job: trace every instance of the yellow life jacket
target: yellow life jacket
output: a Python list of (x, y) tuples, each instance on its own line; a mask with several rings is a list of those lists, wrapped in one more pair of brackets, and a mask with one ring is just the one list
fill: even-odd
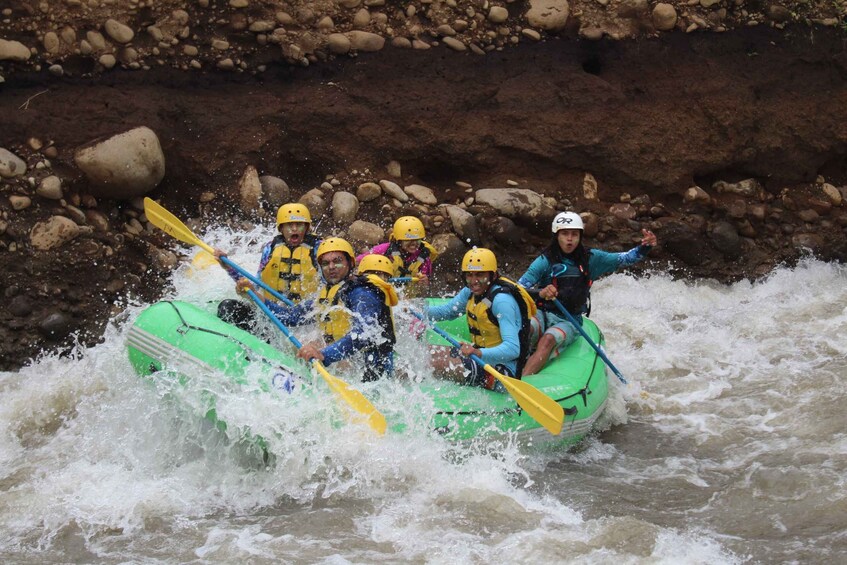
[(504, 292), (510, 294), (517, 302), (521, 316), (519, 336), (520, 346), (520, 354), (517, 360), (517, 375), (521, 374), (522, 369), (529, 354), (530, 320), (535, 315), (537, 308), (535, 303), (527, 291), (520, 284), (500, 275), (491, 285), (485, 295), (478, 297), (474, 295), (469, 299), (466, 308), (467, 321), (474, 346), (478, 348), (491, 348), (501, 344), (503, 340), (500, 331), (499, 322), (490, 308), (496, 295)]
[(398, 241), (391, 242), (385, 252), (385, 254), (392, 262), (394, 266), (394, 277), (413, 276), (418, 276), (421, 267), (427, 259), (434, 261), (438, 257), (438, 253), (432, 245), (425, 241), (421, 240), (421, 246), (417, 258), (407, 265), (403, 258), (403, 253)]
[[(310, 234), (304, 238), (304, 242), (292, 250), (279, 235), (274, 240), (274, 246), (269, 261), (263, 269), (261, 275), (261, 280), (296, 303), (300, 302), (303, 298), (312, 294), (318, 290), (319, 279), (313, 256), (314, 245), (316, 238)], [(274, 299), (269, 293), (265, 293), (265, 298)]]
[(324, 285), (321, 289), (318, 299), (318, 323), (327, 344), (333, 343), (348, 333), (350, 329), (350, 312), (342, 302), (346, 279), (332, 286)]
[(318, 320), (326, 343), (332, 343), (339, 340), (350, 331), (351, 323), (350, 317), (351, 313), (346, 299), (348, 294), (354, 289), (360, 286), (367, 285), (374, 287), (382, 293), (385, 307), (377, 315), (386, 332), (386, 337), (392, 344), (396, 342), (392, 307), (396, 306), (399, 300), (393, 285), (372, 274), (362, 276), (352, 276), (330, 287), (324, 286), (321, 290), (318, 300), (319, 308)]

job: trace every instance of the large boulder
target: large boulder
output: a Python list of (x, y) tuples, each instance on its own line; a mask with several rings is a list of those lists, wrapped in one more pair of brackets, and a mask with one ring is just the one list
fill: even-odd
[(385, 233), (383, 229), (377, 225), (363, 220), (354, 220), (347, 230), (347, 237), (354, 246), (358, 248), (363, 247), (369, 248), (383, 241), (385, 237)]
[(59, 247), (72, 240), (78, 236), (80, 232), (79, 226), (72, 220), (63, 216), (53, 216), (45, 221), (36, 223), (30, 233), (30, 240), (33, 248), (39, 251), (45, 251)]
[(279, 207), (289, 202), (290, 194), (290, 189), (288, 185), (283, 179), (270, 175), (259, 176), (259, 179), (264, 199), (268, 205), (270, 211), (275, 214)]
[(529, 0), (530, 7), (526, 14), (527, 22), (533, 27), (549, 32), (555, 32), (560, 31), (565, 28), (569, 14), (569, 4), (567, 0)]
[(238, 183), (239, 201), (242, 211), (248, 214), (256, 214), (260, 208), (260, 202), (262, 194), (262, 187), (257, 170), (254, 166), (248, 164)]
[(446, 205), (445, 210), (453, 226), (454, 231), (463, 241), (469, 245), (479, 242), (480, 238), (479, 227), (474, 216), (458, 206), (452, 205)]
[(159, 140), (155, 133), (147, 127), (139, 127), (103, 140), (99, 140), (77, 150), (74, 156), (75, 162), (89, 180), (91, 193), (96, 196), (120, 200), (125, 200), (144, 195), (155, 188), (161, 181), (165, 173), (165, 160)]
[(364, 31), (355, 30), (346, 33), (345, 35), (349, 42), (352, 49), (363, 52), (374, 52), (379, 51), (384, 47), (385, 39), (380, 35)]
[(26, 163), (18, 156), (4, 148), (0, 147), (0, 177), (6, 178), (10, 178), (23, 175), (27, 169)]
[(344, 225), (348, 225), (354, 221), (358, 212), (359, 206), (359, 201), (354, 194), (344, 191), (334, 193), (331, 206), (333, 219), (338, 223)]
[(662, 231), (663, 246), (665, 250), (689, 266), (696, 266), (701, 265), (712, 257), (712, 253), (700, 234), (690, 226), (680, 221), (675, 220), (664, 225)]
[(534, 220), (540, 218), (545, 218), (555, 212), (540, 194), (528, 189), (506, 188), (486, 188), (476, 191), (475, 198), (476, 203), (489, 206), (504, 216), (513, 219), (517, 218)]
[(29, 59), (31, 55), (30, 49), (20, 42), (11, 40), (0, 39), (0, 60), (7, 60), (23, 62)]

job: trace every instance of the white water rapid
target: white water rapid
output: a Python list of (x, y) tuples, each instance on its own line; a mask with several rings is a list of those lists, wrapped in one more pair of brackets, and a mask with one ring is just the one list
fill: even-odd
[[(507, 440), (454, 445), (419, 428), (378, 438), (361, 427), (328, 425), (318, 405), (291, 414), (264, 396), (233, 390), (222, 405), (229, 419), (276, 438), (269, 447), (276, 460), (268, 467), (188, 410), (189, 398), (173, 398), (135, 374), (127, 359), (125, 339), (131, 320), (147, 305), (135, 303), (110, 325), (102, 345), (77, 351), (72, 358), (47, 355), (17, 372), (0, 374), (0, 561), (6, 563), (496, 563), (844, 563), (847, 554), (847, 267), (806, 259), (795, 268), (779, 268), (763, 281), (724, 286), (709, 282), (687, 283), (657, 272), (641, 279), (618, 273), (595, 283), (593, 318), (606, 334), (608, 355), (632, 384), (623, 387), (612, 374), (614, 390), (605, 429), (569, 452), (535, 449)], [(214, 266), (200, 275), (184, 267), (173, 276), (174, 291), (166, 297), (200, 303), (234, 296), (233, 284)], [(205, 241), (233, 251), (232, 259), (252, 271), (267, 233), (259, 229), (246, 235), (219, 230), (203, 235)], [(418, 399), (397, 397), (390, 384), (380, 398), (414, 411)], [(404, 365), (425, 373), (414, 361)]]

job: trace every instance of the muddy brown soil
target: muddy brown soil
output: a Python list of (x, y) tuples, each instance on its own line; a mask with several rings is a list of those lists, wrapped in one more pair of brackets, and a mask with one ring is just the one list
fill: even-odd
[[(720, 34), (668, 34), (656, 39), (617, 42), (556, 39), (477, 56), (438, 49), (423, 51), (396, 49), (301, 68), (274, 64), (257, 76), (156, 69), (140, 72), (118, 70), (95, 77), (55, 77), (46, 72), (15, 74), (0, 85), (0, 145), (34, 163), (41, 157), (26, 141), (35, 136), (56, 149), (50, 165), (66, 177), (66, 194), (85, 202), (86, 181), (73, 167), (72, 152), (79, 145), (141, 125), (156, 131), (166, 156), (166, 177), (151, 195), (181, 218), (195, 218), (199, 224), (243, 220), (237, 207), (236, 183), (247, 165), (287, 181), (295, 198), (333, 176), (349, 191), (363, 181), (385, 179), (385, 165), (393, 160), (402, 164), (401, 185), (417, 183), (432, 187), (441, 203), (459, 203), (468, 195), (455, 184), (458, 180), (478, 188), (507, 186), (508, 181), (555, 198), (558, 204), (608, 217), (613, 204), (640, 198), (646, 211), (631, 219), (609, 218), (610, 229), (589, 243), (606, 249), (628, 249), (641, 226), (655, 229), (661, 242), (647, 268), (662, 268), (685, 277), (709, 277), (724, 281), (759, 276), (804, 252), (797, 242), (808, 242), (822, 259), (845, 260), (845, 207), (832, 205), (802, 216), (821, 183), (847, 186), (847, 58), (840, 30), (800, 28), (783, 31), (761, 28), (733, 30)], [(106, 322), (129, 296), (152, 301), (167, 288), (167, 271), (150, 258), (153, 250), (173, 243), (156, 231), (127, 235), (120, 226), (139, 214), (129, 202), (93, 202), (111, 220), (114, 229), (90, 234), (54, 251), (36, 252), (27, 245), (30, 225), (60, 211), (55, 202), (36, 198), (27, 210), (13, 211), (6, 196), (22, 190), (8, 181), (0, 186), (3, 221), (0, 285), (0, 369), (15, 369), (42, 350), (98, 341)], [(482, 241), (509, 260), (518, 275), (548, 238), (546, 222), (517, 219), (518, 240), (483, 234)], [(751, 219), (734, 215), (731, 196), (711, 190), (716, 181), (732, 182), (755, 177), (764, 188), (765, 216)], [(742, 230), (740, 254), (716, 243), (708, 227), (722, 222)], [(714, 196), (709, 204), (685, 201), (685, 190), (698, 185)], [(379, 204), (363, 204), (359, 217), (384, 224)], [(582, 186), (587, 172), (598, 180), (598, 199), (587, 200)], [(485, 219), (495, 221), (489, 210), (471, 208)], [(201, 204), (202, 193), (217, 194), (213, 201)]]

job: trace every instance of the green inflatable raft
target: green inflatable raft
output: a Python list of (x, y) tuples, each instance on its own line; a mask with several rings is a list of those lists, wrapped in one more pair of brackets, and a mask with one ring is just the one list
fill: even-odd
[[(178, 301), (165, 301), (150, 306), (139, 315), (128, 332), (127, 345), (131, 364), (139, 375), (157, 379), (165, 379), (187, 387), (197, 375), (225, 379), (233, 386), (246, 385), (267, 393), (273, 390), (291, 392), (291, 398), (332, 394), (318, 379), (313, 387), (308, 367), (294, 358), (292, 347), (279, 350), (245, 331), (224, 322), (198, 306)], [(510, 395), (443, 381), (409, 384), (431, 398), (432, 413), (423, 415), (431, 429), (453, 440), (513, 434), (528, 440), (569, 444), (577, 442), (589, 432), (606, 405), (608, 394), (608, 382), (603, 361), (583, 338), (579, 338), (540, 372), (524, 380), (558, 402), (566, 412), (561, 434), (554, 437), (523, 410)], [(395, 406), (381, 406), (378, 396), (370, 388), (365, 391), (376, 408), (384, 413), (388, 421), (389, 432), (403, 433), (406, 419), (398, 416)], [(466, 321), (462, 318), (437, 325), (458, 340), (468, 340)], [(210, 394), (200, 401), (205, 415), (223, 430), (227, 425), (216, 417), (214, 395)], [(596, 344), (603, 345), (603, 335), (591, 320), (585, 318), (583, 328)], [(430, 344), (449, 346), (448, 342), (430, 330), (426, 337)]]

